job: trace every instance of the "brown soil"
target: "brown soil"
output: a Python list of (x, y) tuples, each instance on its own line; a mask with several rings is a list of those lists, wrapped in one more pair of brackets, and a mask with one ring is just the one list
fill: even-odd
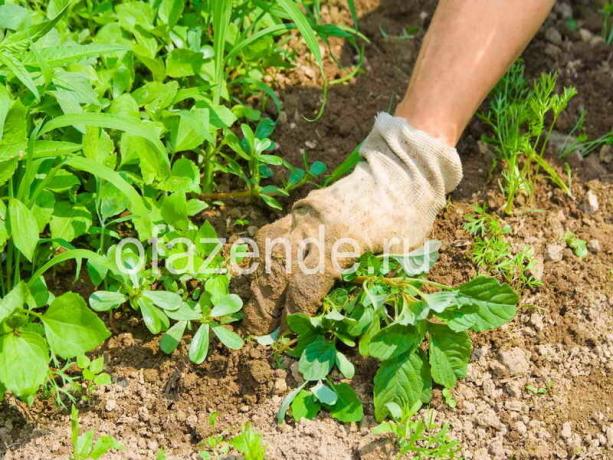
[[(432, 403), (440, 420), (450, 422), (453, 434), (462, 442), (464, 458), (485, 459), (613, 458), (613, 352), (612, 277), (613, 257), (611, 159), (597, 152), (583, 161), (574, 160), (573, 198), (565, 196), (546, 182), (539, 184), (535, 201), (508, 220), (515, 232), (510, 236), (516, 245), (530, 244), (540, 259), (544, 287), (523, 293), (522, 306), (514, 322), (497, 331), (476, 335), (474, 353), (468, 376), (454, 392), (459, 404), (455, 411), (445, 406), (438, 395)], [(236, 433), (247, 420), (265, 437), (268, 459), (319, 459), (390, 458), (393, 454), (390, 444), (369, 434), (374, 423), (369, 399), (372, 363), (359, 362), (357, 390), (366, 397), (366, 418), (361, 424), (341, 425), (326, 417), (310, 422), (277, 426), (273, 418), (283, 396), (295, 385), (291, 360), (274, 361), (268, 350), (251, 343), (238, 353), (216, 348), (201, 367), (189, 363), (184, 347), (169, 357), (159, 351), (157, 338), (153, 338), (134, 321), (118, 317), (111, 323), (115, 333), (102, 350), (114, 383), (98, 389), (81, 408), (82, 428), (115, 435), (127, 448), (113, 458), (153, 458), (161, 447), (173, 458), (197, 458), (198, 444), (213, 433)], [(298, 162), (303, 151), (334, 166), (369, 132), (375, 113), (392, 108), (403, 91), (424, 33), (411, 40), (382, 37), (380, 29), (393, 36), (401, 33), (404, 26), (427, 27), (435, 1), (362, 0), (358, 2), (361, 29), (372, 41), (366, 48), (366, 71), (347, 84), (331, 87), (326, 114), (315, 124), (303, 119), (317, 111), (321, 93), (317, 75), (306, 59), (291, 73), (276, 77), (286, 107), (276, 139), (286, 157)], [(559, 5), (524, 55), (530, 77), (553, 69), (560, 74), (560, 84), (575, 84), (579, 93), (558, 129), (568, 132), (582, 107), (587, 110), (586, 126), (589, 136), (597, 137), (613, 129), (613, 48), (594, 38), (600, 32), (593, 1)], [(477, 120), (470, 125), (459, 147), (464, 163), (465, 178), (437, 222), (433, 237), (443, 241), (442, 258), (433, 271), (433, 278), (448, 283), (464, 282), (476, 272), (469, 258), (471, 239), (462, 227), (463, 218), (474, 203), (485, 200), (495, 206), (501, 199), (496, 182), (487, 180), (487, 161), (477, 141), (484, 129)], [(7, 400), (0, 415), (0, 455), (8, 459), (66, 458), (69, 452), (69, 425), (67, 415), (45, 400), (27, 408)], [(598, 240), (601, 249), (580, 260), (566, 248), (561, 261), (542, 261), (547, 245), (560, 242), (566, 229), (586, 240)], [(271, 212), (244, 205), (218, 210), (217, 229), (226, 234), (240, 233), (230, 222), (240, 216), (247, 216), (255, 226), (275, 219)], [(501, 363), (501, 352), (527, 359), (528, 368), (511, 375)], [(323, 16), (333, 22), (349, 20), (340, 0), (323, 7)], [(586, 213), (581, 205), (588, 189), (597, 195), (600, 206), (595, 213)], [(568, 31), (563, 18), (565, 7), (570, 5), (583, 33)], [(354, 59), (350, 48), (334, 42), (333, 49), (347, 63)], [(559, 31), (563, 42), (555, 44), (545, 38), (548, 27)], [(212, 412), (220, 413), (216, 428), (207, 422)], [(331, 77), (337, 76), (338, 68), (330, 63), (326, 68)], [(538, 396), (526, 388), (547, 388)], [(302, 189), (292, 200), (307, 192)]]

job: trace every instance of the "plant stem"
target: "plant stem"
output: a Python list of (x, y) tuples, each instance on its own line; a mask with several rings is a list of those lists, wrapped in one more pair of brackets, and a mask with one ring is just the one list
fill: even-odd
[(228, 192), (206, 193), (198, 195), (203, 200), (231, 200), (250, 199), (256, 196), (255, 192), (252, 190), (240, 190), (242, 191)]

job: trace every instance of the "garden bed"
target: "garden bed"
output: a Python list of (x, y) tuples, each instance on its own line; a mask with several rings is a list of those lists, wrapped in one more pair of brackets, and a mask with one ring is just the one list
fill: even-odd
[[(514, 215), (504, 219), (513, 229), (508, 238), (516, 245), (530, 244), (536, 255), (535, 277), (543, 281), (542, 287), (523, 290), (517, 317), (499, 330), (477, 334), (468, 375), (453, 391), (458, 407), (450, 409), (437, 389), (432, 402), (439, 422), (448, 422), (465, 458), (610, 458), (613, 454), (613, 338), (612, 281), (613, 253), (612, 192), (613, 153), (609, 145), (583, 159), (571, 156), (573, 197), (568, 197), (545, 180), (538, 182), (534, 202), (518, 207)], [(114, 334), (101, 349), (113, 384), (98, 387), (79, 411), (82, 427), (115, 436), (126, 449), (107, 458), (153, 458), (161, 448), (172, 458), (197, 458), (198, 444), (218, 432), (237, 433), (247, 420), (263, 435), (269, 459), (389, 459), (395, 450), (388, 438), (373, 436), (374, 419), (371, 405), (373, 362), (356, 357), (356, 376), (352, 384), (364, 399), (366, 416), (362, 422), (343, 425), (324, 415), (315, 420), (277, 425), (274, 417), (282, 399), (300, 380), (292, 359), (274, 359), (269, 349), (251, 342), (236, 352), (216, 345), (203, 365), (195, 365), (189, 362), (185, 343), (169, 357), (159, 350), (159, 337), (152, 337), (139, 321), (117, 311), (108, 326)], [(391, 0), (358, 0), (361, 30), (371, 41), (366, 47), (365, 71), (346, 84), (331, 87), (325, 113), (318, 122), (304, 120), (318, 110), (321, 92), (317, 71), (306, 58), (293, 70), (278, 76), (275, 83), (285, 107), (275, 138), (284, 157), (297, 164), (306, 150), (310, 159), (337, 165), (370, 130), (375, 113), (391, 108), (402, 94), (435, 2)], [(586, 110), (585, 131), (593, 139), (613, 130), (613, 47), (598, 39), (601, 25), (596, 7), (587, 2), (572, 2), (572, 16), (578, 23), (577, 31), (567, 28), (568, 4), (559, 4), (524, 55), (528, 77), (535, 77), (543, 71), (558, 71), (561, 85), (575, 85), (578, 93), (556, 129), (566, 133), (573, 127), (581, 108)], [(495, 180), (488, 180), (489, 148), (478, 140), (486, 129), (480, 121), (473, 121), (458, 147), (464, 166), (464, 179), (437, 221), (432, 237), (442, 241), (441, 258), (430, 274), (432, 280), (448, 284), (464, 283), (477, 273), (470, 256), (472, 240), (462, 224), (475, 203), (486, 202), (494, 209), (504, 202)], [(65, 458), (70, 450), (69, 416), (48, 401), (37, 401), (30, 408), (11, 399), (3, 404), (0, 419), (0, 453), (8, 459)], [(254, 228), (281, 216), (256, 204), (229, 203), (206, 212), (220, 235), (229, 237), (253, 233)], [(567, 230), (589, 243), (590, 254), (580, 259), (563, 242)], [(324, 7), (322, 17), (336, 23), (349, 21), (349, 13), (341, 7)], [(333, 50), (351, 63), (353, 50), (338, 41)], [(407, 25), (420, 28), (414, 38), (401, 38)], [(232, 225), (238, 217), (250, 220), (249, 228)], [(338, 67), (329, 62), (325, 68), (333, 79)], [(586, 202), (588, 191), (595, 195), (598, 207)], [(305, 187), (290, 197), (293, 201), (307, 192)], [(552, 245), (562, 245), (561, 253), (553, 254)], [(215, 426), (210, 423), (210, 415), (219, 413)], [(70, 289), (88, 292), (88, 286), (76, 286)]]

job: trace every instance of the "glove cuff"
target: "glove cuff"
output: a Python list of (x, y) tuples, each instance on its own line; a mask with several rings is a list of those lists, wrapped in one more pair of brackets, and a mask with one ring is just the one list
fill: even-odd
[(456, 149), (423, 131), (415, 128), (404, 118), (396, 117), (381, 111), (376, 117), (373, 129), (364, 142), (360, 150), (361, 155), (368, 161), (371, 154), (375, 152), (385, 152), (393, 155), (398, 162), (406, 169), (412, 170), (416, 168), (430, 181), (432, 186), (444, 193), (448, 193), (454, 190), (462, 179), (462, 168), (461, 161)]

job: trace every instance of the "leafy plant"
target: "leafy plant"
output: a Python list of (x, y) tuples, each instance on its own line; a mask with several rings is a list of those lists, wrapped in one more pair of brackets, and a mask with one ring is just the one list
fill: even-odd
[(587, 244), (586, 241), (578, 237), (572, 232), (565, 232), (564, 239), (568, 247), (573, 250), (573, 252), (577, 257), (582, 258), (587, 256), (588, 254)]
[(72, 451), (70, 456), (70, 460), (86, 460), (90, 459), (95, 460), (101, 458), (112, 450), (119, 450), (123, 449), (122, 445), (111, 435), (103, 435), (96, 438), (93, 429), (81, 434), (78, 409), (73, 404), (70, 415), (71, 429), (71, 439)]
[(560, 115), (565, 109), (570, 101), (577, 93), (574, 87), (565, 87), (560, 94), (555, 92), (557, 77), (552, 73), (543, 73), (530, 86), (524, 75), (524, 64), (518, 60), (493, 90), (487, 111), (479, 115), (491, 130), (491, 134), (482, 139), (493, 146), (495, 155), (493, 167), (501, 166), (502, 170), (501, 188), (506, 198), (504, 210), (507, 214), (512, 212), (515, 199), (521, 194), (529, 197), (533, 195), (535, 177), (541, 171), (557, 186), (567, 194), (571, 193), (569, 186), (556, 170), (544, 157), (548, 146), (551, 133)]
[(525, 246), (514, 254), (511, 243), (505, 238), (512, 230), (510, 226), (499, 219), (496, 215), (489, 213), (485, 205), (475, 205), (473, 213), (467, 215), (464, 227), (474, 238), (472, 249), (472, 260), (478, 267), (491, 273), (500, 275), (508, 282), (519, 287), (533, 288), (543, 284), (531, 274), (536, 262), (531, 247)]
[(450, 459), (459, 458), (460, 446), (458, 441), (449, 436), (449, 426), (445, 424), (439, 427), (435, 420), (435, 412), (431, 410), (426, 411), (424, 415), (418, 418), (415, 416), (421, 404), (417, 403), (412, 410), (402, 414), (396, 414), (393, 419), (380, 424), (372, 430), (374, 434), (393, 434), (398, 449), (397, 458), (402, 458), (408, 455), (417, 460), (444, 459)]
[[(199, 456), (204, 460), (209, 460), (223, 456), (227, 456), (231, 449), (239, 453), (244, 460), (264, 460), (266, 451), (261, 434), (254, 430), (251, 423), (246, 423), (242, 428), (239, 434), (228, 439), (222, 434), (212, 435), (205, 439), (200, 446), (205, 449), (199, 452)], [(209, 425), (214, 428), (216, 424), (217, 413), (213, 413), (209, 418)]]
[(424, 276), (438, 258), (438, 243), (429, 241), (424, 247), (405, 255), (394, 255), (390, 260), (369, 254), (362, 256), (355, 271), (345, 276), (344, 281), (325, 298), (321, 313), (313, 318), (300, 313), (287, 316), (288, 338), (277, 340), (273, 346), (299, 359), (298, 368), (305, 381), (285, 397), (278, 412), (278, 421), (283, 421), (289, 408), (294, 419), (315, 417), (322, 408), (328, 410), (332, 417), (345, 422), (362, 419), (363, 410), (359, 397), (347, 382), (353, 377), (354, 367), (345, 350), (356, 349), (362, 356), (376, 359), (380, 363), (374, 379), (374, 415), (379, 421), (390, 415), (407, 413), (415, 404), (430, 402), (433, 383), (449, 389), (465, 376), (472, 348), (469, 330), (478, 332), (499, 327), (514, 318), (518, 297), (510, 287), (482, 275), (454, 288), (429, 280)]
[[(164, 349), (171, 351), (185, 330), (195, 329), (190, 356), (195, 362), (205, 358), (208, 329), (230, 348), (243, 343), (226, 325), (237, 318), (240, 307), (227, 290), (227, 278), (201, 275), (188, 290), (191, 273), (171, 274), (165, 264), (159, 273), (153, 270), (153, 253), (147, 249), (142, 273), (128, 275), (117, 266), (114, 255), (120, 252), (128, 262), (142, 259), (117, 248), (123, 237), (143, 242), (155, 236), (168, 241), (173, 238), (195, 236), (211, 228), (191, 223), (211, 203), (221, 174), (243, 182), (247, 193), (274, 207), (280, 207), (275, 195), (283, 195), (300, 180), (284, 188), (273, 185), (270, 165), (289, 172), (295, 169), (273, 151), (277, 148), (270, 138), (277, 124), (264, 114), (281, 110), (280, 99), (265, 81), (269, 70), (291, 67), (295, 54), (286, 45), (291, 35), (300, 34), (319, 68), (324, 68), (319, 43), (337, 35), (353, 41), (359, 36), (351, 28), (320, 23), (311, 6), (298, 1), (223, 0), (212, 2), (146, 1), (72, 2), (55, 0), (0, 5), (0, 261), (0, 396), (7, 390), (28, 402), (45, 382), (64, 381), (66, 362), (98, 347), (111, 332), (76, 292), (68, 292), (59, 280), (72, 271), (79, 280), (98, 287), (89, 304), (100, 313), (127, 305), (140, 313), (151, 332), (165, 332)], [(166, 247), (162, 263), (169, 264), (178, 249)], [(211, 251), (206, 245), (196, 248), (198, 258), (208, 257)], [(154, 235), (157, 223), (172, 223), (161, 235)], [(214, 266), (224, 259), (213, 257)]]

